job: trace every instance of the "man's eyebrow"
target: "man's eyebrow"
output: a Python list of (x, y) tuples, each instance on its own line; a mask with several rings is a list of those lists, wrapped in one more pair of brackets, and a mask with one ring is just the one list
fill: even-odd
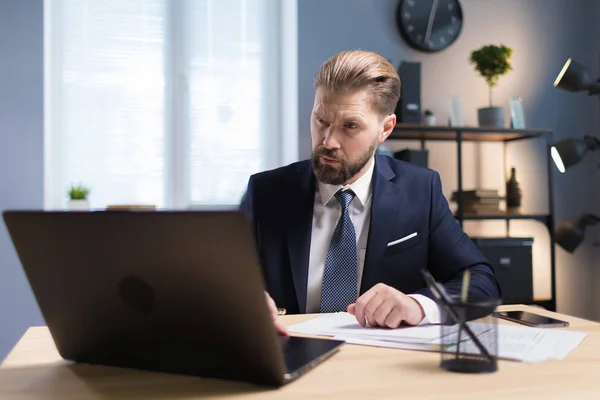
[(351, 115), (345, 116), (344, 115), (344, 120), (347, 121), (353, 121), (351, 120), (360, 121), (364, 121), (364, 119), (362, 116), (354, 114)]

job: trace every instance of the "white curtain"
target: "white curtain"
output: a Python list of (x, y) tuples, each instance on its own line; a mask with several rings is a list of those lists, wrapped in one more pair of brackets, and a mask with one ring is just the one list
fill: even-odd
[(238, 204), (250, 174), (280, 164), (277, 125), (271, 122), (282, 110), (265, 108), (277, 103), (279, 76), (278, 48), (279, 14), (271, 9), (277, 1), (267, 0), (46, 0), (46, 18), (46, 204), (46, 208), (65, 208), (68, 187), (73, 184), (82, 184), (90, 187), (91, 208), (103, 208), (110, 204), (153, 204), (160, 208), (175, 208), (195, 205), (214, 206)]

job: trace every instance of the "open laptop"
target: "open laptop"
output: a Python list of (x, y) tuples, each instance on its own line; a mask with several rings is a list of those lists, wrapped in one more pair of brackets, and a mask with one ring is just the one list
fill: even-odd
[(80, 363), (123, 367), (249, 382), (269, 386), (280, 386), (295, 379), (336, 352), (344, 342), (322, 338), (282, 337), (276, 333), (265, 299), (263, 281), (251, 228), (243, 213), (236, 211), (110, 211), (88, 212), (36, 211), (6, 211), (2, 215), (38, 304), (60, 354), (65, 359)]

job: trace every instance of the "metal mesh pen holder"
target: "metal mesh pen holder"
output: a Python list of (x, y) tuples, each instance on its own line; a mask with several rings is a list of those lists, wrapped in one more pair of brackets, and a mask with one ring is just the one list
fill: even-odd
[(453, 297), (448, 309), (442, 309), (443, 321), (441, 328), (440, 348), (441, 356), (441, 368), (449, 371), (471, 373), (482, 373), (495, 372), (497, 368), (498, 340), (498, 329), (495, 318), (491, 315), (499, 304), (499, 300), (490, 299), (478, 300), (470, 299), (463, 303), (458, 297)]

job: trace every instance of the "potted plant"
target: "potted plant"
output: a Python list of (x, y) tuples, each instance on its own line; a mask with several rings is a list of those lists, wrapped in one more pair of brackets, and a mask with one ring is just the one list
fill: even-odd
[(498, 46), (494, 45), (486, 45), (470, 53), (470, 61), (474, 66), (475, 70), (484, 78), (489, 88), (489, 107), (478, 109), (478, 121), (480, 126), (485, 126), (504, 127), (504, 111), (503, 107), (494, 106), (492, 98), (492, 90), (497, 84), (500, 77), (511, 70), (510, 57), (514, 51), (503, 45)]
[(90, 209), (88, 197), (90, 189), (82, 185), (72, 185), (69, 189), (67, 194), (69, 198), (68, 209), (71, 210), (86, 210)]
[(435, 114), (430, 110), (428, 109), (424, 111), (425, 123), (425, 125), (430, 126), (434, 126), (436, 123), (436, 118)]

